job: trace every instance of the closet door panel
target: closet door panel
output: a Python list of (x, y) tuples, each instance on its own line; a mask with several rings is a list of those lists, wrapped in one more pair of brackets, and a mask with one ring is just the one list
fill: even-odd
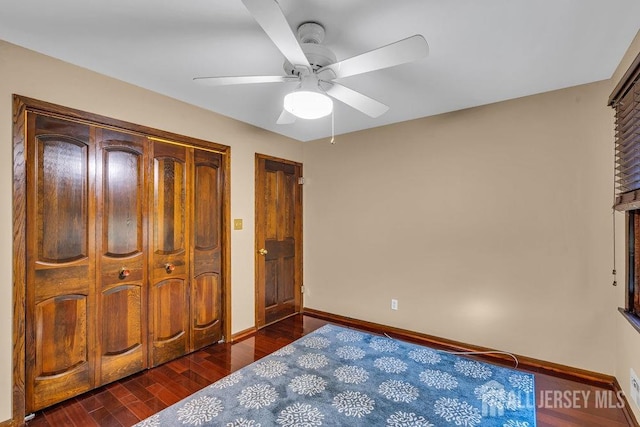
[(27, 154), (33, 161), (28, 164), (27, 180), (28, 192), (27, 208), (29, 221), (32, 225), (27, 231), (26, 372), (27, 410), (34, 411), (90, 389), (94, 384), (94, 358), (91, 352), (94, 344), (94, 306), (93, 295), (95, 270), (93, 214), (94, 210), (92, 181), (94, 152), (91, 145), (91, 132), (88, 126), (54, 118), (29, 113), (27, 119)]
[(192, 273), (191, 280), (192, 287), (191, 296), (191, 349), (195, 350), (219, 341), (222, 337), (222, 288), (220, 279), (221, 267), (221, 252), (222, 184), (220, 164), (222, 160), (220, 154), (199, 150), (194, 150), (194, 173), (193, 182), (194, 192)]
[(116, 145), (121, 141), (104, 141), (103, 145), (104, 187), (104, 226), (106, 227), (104, 253), (112, 257), (121, 257), (129, 255), (143, 253), (143, 194), (142, 190), (144, 185), (143, 166), (143, 155), (139, 146), (137, 150), (129, 146), (121, 147)]
[(155, 366), (185, 354), (189, 351), (189, 271), (188, 258), (189, 236), (187, 219), (190, 215), (189, 205), (190, 193), (188, 187), (189, 165), (190, 153), (185, 147), (157, 142), (153, 142), (153, 187), (151, 191), (151, 207), (149, 214), (151, 225), (151, 246), (150, 250), (151, 288), (150, 309), (152, 313), (151, 334), (152, 341), (150, 363)]
[(43, 135), (38, 138), (38, 210), (41, 220), (38, 229), (38, 258), (40, 262), (62, 263), (88, 257), (87, 211), (88, 207), (88, 154), (89, 148), (86, 142), (64, 135)]
[[(140, 322), (142, 311), (141, 287), (134, 284), (127, 284), (114, 287), (102, 293), (104, 314), (105, 316), (102, 329), (102, 341), (103, 355), (113, 357), (126, 353), (129, 353), (141, 346), (141, 326)], [(118, 320), (119, 316), (124, 320)]]
[(86, 295), (76, 295), (70, 294), (49, 299), (38, 303), (35, 308), (36, 342), (35, 354), (36, 358), (33, 388), (33, 408), (40, 408), (48, 406), (89, 389), (91, 371), (88, 350), (87, 318), (88, 312), (88, 304)]
[(39, 378), (56, 375), (60, 373), (67, 372), (87, 362), (87, 352), (88, 348), (86, 319), (87, 313), (87, 298), (82, 295), (69, 295), (61, 297), (52, 298), (39, 303), (36, 307), (37, 341), (38, 345), (36, 353), (38, 361), (37, 365), (40, 369), (37, 376)]
[(220, 207), (219, 164), (219, 155), (201, 151), (195, 151), (195, 173), (194, 230), (194, 246), (199, 250), (212, 250), (219, 249), (220, 223), (219, 211)]
[(222, 338), (221, 324), (221, 314), (222, 310), (221, 299), (221, 288), (218, 274), (205, 273), (199, 276), (193, 281), (192, 302), (192, 309), (193, 315), (192, 324), (193, 344), (194, 350), (214, 343), (218, 341)]
[[(154, 248), (157, 253), (165, 255), (177, 254), (185, 251), (186, 201), (186, 166), (184, 158), (163, 156), (154, 158), (154, 209), (157, 214), (154, 223)], [(184, 153), (178, 153), (172, 155), (184, 157)]]
[(98, 296), (97, 313), (99, 362), (97, 368), (97, 378), (102, 385), (139, 371), (147, 366), (146, 267), (146, 232), (145, 223), (146, 173), (145, 138), (106, 129), (96, 129), (97, 155), (97, 197), (99, 201), (97, 243), (99, 254)]
[(187, 353), (187, 330), (188, 326), (187, 295), (186, 284), (184, 280), (171, 278), (157, 283), (153, 288), (154, 297), (153, 301), (154, 309), (153, 327), (154, 335), (153, 361), (155, 366)]

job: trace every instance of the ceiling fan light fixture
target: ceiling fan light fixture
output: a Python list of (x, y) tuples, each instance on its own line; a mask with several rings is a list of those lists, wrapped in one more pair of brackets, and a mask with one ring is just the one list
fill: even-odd
[(284, 109), (299, 118), (304, 119), (316, 119), (324, 117), (330, 114), (333, 109), (333, 101), (326, 95), (317, 91), (299, 90), (287, 94), (284, 98)]

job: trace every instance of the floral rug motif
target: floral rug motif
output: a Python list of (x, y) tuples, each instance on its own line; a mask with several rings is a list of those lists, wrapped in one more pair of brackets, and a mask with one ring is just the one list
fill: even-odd
[(265, 427), (269, 426), (302, 427), (329, 426), (353, 426), (424, 427), (447, 426), (535, 427), (535, 406), (534, 375), (478, 361), (398, 340), (332, 325), (326, 325), (266, 357), (237, 371), (139, 423), (138, 427), (183, 425), (192, 426)]

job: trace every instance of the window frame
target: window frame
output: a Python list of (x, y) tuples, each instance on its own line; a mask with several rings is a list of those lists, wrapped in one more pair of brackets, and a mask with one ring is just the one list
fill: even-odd
[(627, 238), (626, 242), (627, 250), (627, 277), (625, 291), (625, 311), (629, 314), (634, 316), (640, 320), (640, 210), (631, 210), (626, 213), (627, 223)]
[(640, 186), (638, 173), (629, 172), (629, 164), (632, 163), (637, 172), (640, 167), (640, 156), (636, 157), (628, 152), (640, 150), (640, 53), (616, 86), (609, 98), (608, 105), (615, 110), (616, 128), (616, 149), (614, 167), (614, 176), (616, 191), (614, 203), (614, 210), (625, 212), (626, 232), (626, 263), (625, 308), (618, 309), (640, 333)]

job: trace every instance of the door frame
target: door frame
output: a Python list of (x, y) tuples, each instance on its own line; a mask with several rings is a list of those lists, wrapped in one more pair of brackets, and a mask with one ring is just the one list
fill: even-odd
[[(259, 219), (264, 208), (263, 203), (263, 199), (258, 193), (259, 184), (261, 177), (260, 161), (268, 160), (291, 165), (299, 168), (301, 178), (303, 175), (303, 165), (302, 163), (263, 154), (255, 153), (255, 206), (254, 210), (255, 214), (254, 254), (255, 278), (255, 329), (259, 329), (268, 325), (265, 322), (264, 291), (264, 256), (260, 255), (259, 251), (264, 243), (260, 237), (264, 235), (263, 226)], [(303, 294), (302, 290), (303, 284), (303, 191), (299, 190), (299, 196), (296, 200), (296, 226), (294, 232), (296, 242), (295, 246), (296, 268), (295, 276), (298, 282), (294, 285), (296, 314), (301, 312), (303, 307)], [(303, 185), (298, 183), (299, 186)]]
[(12, 360), (13, 364), (12, 387), (12, 417), (9, 421), (10, 425), (23, 425), (26, 414), (25, 371), (26, 349), (25, 345), (26, 295), (26, 275), (27, 271), (26, 254), (26, 203), (27, 199), (26, 178), (26, 113), (31, 112), (97, 126), (175, 144), (179, 144), (222, 154), (222, 172), (223, 176), (221, 256), (222, 268), (222, 288), (224, 293), (223, 312), (223, 334), (226, 342), (231, 342), (231, 243), (230, 182), (231, 148), (225, 145), (160, 130), (115, 119), (14, 94), (13, 99), (13, 189), (13, 259), (12, 263), (13, 285)]

